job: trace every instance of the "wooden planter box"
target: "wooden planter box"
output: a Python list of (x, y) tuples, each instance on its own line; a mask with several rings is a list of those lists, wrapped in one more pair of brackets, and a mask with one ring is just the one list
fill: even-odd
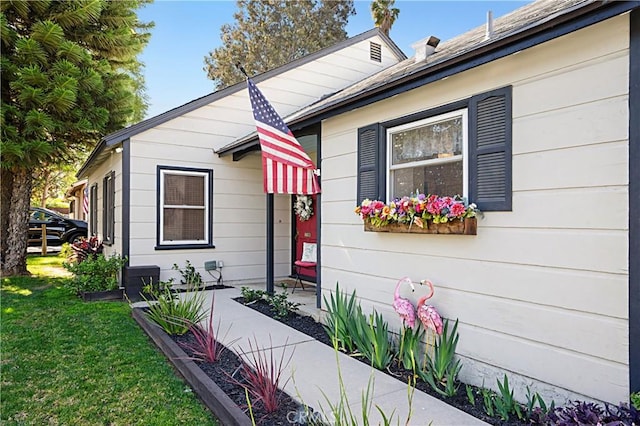
[(412, 225), (395, 223), (386, 225), (381, 227), (377, 227), (373, 225), (368, 221), (364, 221), (364, 230), (368, 232), (410, 233), (425, 234), (448, 234), (471, 235), (477, 235), (477, 220), (474, 216), (473, 218), (467, 218), (462, 221), (456, 220), (445, 223), (441, 223), (435, 224), (431, 221), (425, 221), (426, 225), (422, 228), (414, 224)]
[(100, 301), (119, 300), (123, 300), (123, 289), (118, 289), (114, 290), (103, 291), (89, 292), (80, 292), (80, 297), (85, 301)]

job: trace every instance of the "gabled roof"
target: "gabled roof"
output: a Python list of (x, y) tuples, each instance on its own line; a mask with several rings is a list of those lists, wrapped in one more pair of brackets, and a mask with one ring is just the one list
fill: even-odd
[[(597, 22), (640, 6), (640, 2), (603, 2), (591, 0), (537, 0), (493, 21), (493, 34), (489, 39), (485, 39), (485, 25), (481, 26), (440, 44), (434, 53), (423, 60), (418, 62), (412, 57), (386, 69), (300, 110), (286, 118), (286, 122), (292, 130), (317, 123), (326, 118), (393, 96), (397, 94), (466, 70)], [(255, 134), (250, 134), (218, 150), (220, 157), (240, 151), (246, 151), (259, 145)]]
[[(77, 173), (78, 177), (82, 176), (94, 163), (102, 160), (105, 149), (117, 145), (133, 136), (157, 126), (240, 91), (246, 89), (246, 82), (240, 82), (184, 104), (168, 111), (112, 133), (102, 138), (85, 163)], [(378, 37), (385, 43), (392, 55), (398, 61), (403, 61), (407, 57), (390, 38), (383, 33), (377, 28), (375, 28), (298, 59), (274, 69), (252, 77), (254, 82), (259, 83), (267, 80), (317, 60), (351, 46), (374, 37)]]

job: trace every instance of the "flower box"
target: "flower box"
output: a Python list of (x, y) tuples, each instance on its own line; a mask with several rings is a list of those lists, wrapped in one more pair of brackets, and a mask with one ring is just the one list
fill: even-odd
[(366, 199), (353, 211), (363, 219), (365, 231), (374, 232), (473, 235), (477, 235), (477, 221), (476, 216), (479, 212), (475, 203), (468, 204), (466, 199), (458, 195), (441, 197), (437, 195), (416, 194), (395, 199), (388, 203), (378, 200)]
[(455, 220), (444, 223), (434, 223), (430, 220), (424, 221), (425, 227), (420, 227), (414, 224), (412, 225), (401, 223), (392, 223), (379, 227), (375, 226), (368, 220), (364, 220), (364, 230), (370, 232), (408, 233), (431, 234), (448, 234), (473, 235), (477, 235), (477, 223), (476, 216), (462, 220)]

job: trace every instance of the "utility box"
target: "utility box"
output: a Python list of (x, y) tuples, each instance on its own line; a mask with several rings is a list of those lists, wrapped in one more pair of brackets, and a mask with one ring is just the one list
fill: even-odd
[(124, 273), (124, 282), (125, 292), (128, 298), (132, 301), (138, 301), (142, 300), (141, 294), (143, 286), (150, 284), (157, 284), (159, 281), (160, 271), (160, 267), (155, 265), (145, 265), (143, 266), (125, 266)]

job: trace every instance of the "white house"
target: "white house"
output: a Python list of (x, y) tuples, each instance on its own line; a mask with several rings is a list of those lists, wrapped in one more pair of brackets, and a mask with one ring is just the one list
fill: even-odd
[[(419, 44), (419, 55), (392, 66), (290, 116), (287, 122), (295, 133), (315, 128), (320, 138), (316, 160), (322, 171), (322, 195), (318, 198), (319, 285), (326, 297), (338, 281), (344, 291), (356, 290), (362, 304), (384, 313), (398, 327), (399, 320), (391, 308), (395, 281), (406, 274), (416, 282), (426, 277), (437, 285), (432, 302), (444, 317), (460, 320), (458, 349), (464, 364), (461, 377), (466, 383), (491, 385), (506, 372), (522, 396), (526, 385), (561, 404), (567, 397), (617, 402), (627, 400), (630, 392), (640, 390), (640, 95), (640, 2), (609, 2), (540, 0), (440, 45), (434, 37)], [(477, 235), (432, 235), (367, 232), (352, 209), (365, 198), (389, 199), (407, 194), (407, 189), (455, 188), (485, 211), (478, 221)], [(233, 157), (239, 167), (255, 167), (257, 160), (245, 154), (260, 147), (251, 135), (218, 150), (221, 159)], [(286, 216), (287, 201), (276, 203), (276, 269), (286, 260), (286, 229), (281, 229), (280, 218)], [(455, 143), (452, 147), (439, 140), (437, 126), (448, 126)], [(240, 239), (251, 229), (235, 230), (230, 234)], [(260, 180), (258, 169), (245, 178)], [(256, 259), (256, 269), (265, 267)]]
[[(89, 226), (91, 235), (98, 235), (104, 242), (106, 255), (116, 253), (128, 258), (128, 270), (148, 265), (159, 266), (161, 280), (180, 277), (172, 268), (174, 263), (183, 267), (188, 260), (201, 271), (205, 261), (223, 261), (224, 281), (247, 282), (264, 281), (266, 251), (265, 199), (262, 189), (260, 156), (250, 155), (242, 162), (234, 162), (231, 157), (218, 157), (216, 150), (252, 132), (255, 128), (245, 82), (218, 91), (104, 137), (78, 173), (78, 178), (87, 178), (90, 191)], [(280, 114), (288, 115), (407, 58), (400, 49), (379, 30), (374, 29), (252, 78)], [(276, 198), (277, 220), (275, 254), (277, 276), (288, 276), (291, 272), (291, 213), (290, 196)], [(317, 138), (312, 134), (301, 138), (304, 144), (315, 147)]]
[[(170, 266), (190, 260), (198, 269), (208, 260), (223, 260), (225, 281), (262, 282), (269, 273), (281, 278), (291, 273), (301, 236), (314, 239), (318, 245), (318, 305), (338, 281), (343, 290), (356, 290), (362, 304), (384, 313), (397, 328), (400, 322), (390, 306), (396, 281), (407, 274), (416, 282), (426, 277), (437, 285), (432, 302), (444, 317), (460, 320), (458, 350), (464, 364), (462, 379), (468, 383), (491, 385), (506, 372), (521, 394), (526, 385), (561, 404), (567, 398), (588, 398), (618, 403), (640, 388), (640, 129), (640, 2), (609, 2), (540, 0), (444, 43), (431, 36), (417, 44), (418, 55), (407, 60), (392, 42), (375, 30), (254, 78), (321, 169), (322, 194), (314, 200), (315, 227), (302, 228), (291, 211), (291, 196), (275, 196), (268, 204), (262, 192), (261, 162), (245, 84), (232, 86), (105, 137), (77, 175), (90, 183), (90, 230), (101, 237), (112, 251), (129, 257), (129, 266), (158, 265), (163, 280), (176, 275)], [(404, 188), (432, 191), (435, 187), (463, 193), (484, 211), (475, 235), (433, 235), (365, 232), (353, 209), (364, 197), (387, 200), (403, 194)], [(448, 152), (438, 140), (436, 127), (445, 124), (455, 144)]]

